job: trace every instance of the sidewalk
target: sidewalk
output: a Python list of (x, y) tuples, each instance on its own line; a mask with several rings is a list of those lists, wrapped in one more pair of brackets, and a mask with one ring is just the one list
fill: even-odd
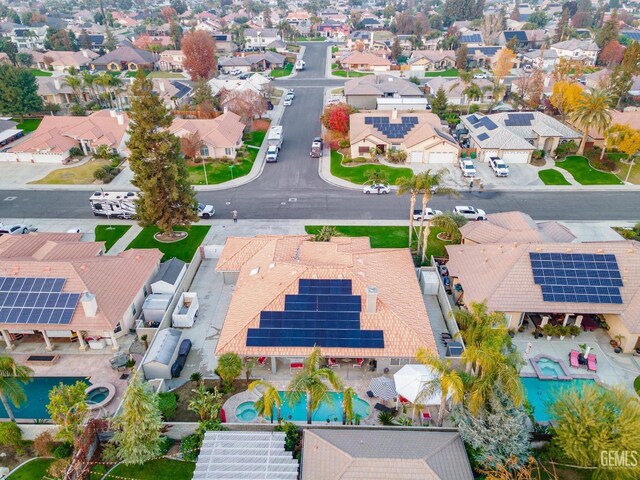
[(116, 255), (124, 251), (129, 244), (135, 239), (142, 230), (142, 228), (137, 224), (133, 224), (131, 228), (115, 243), (107, 253), (107, 255)]

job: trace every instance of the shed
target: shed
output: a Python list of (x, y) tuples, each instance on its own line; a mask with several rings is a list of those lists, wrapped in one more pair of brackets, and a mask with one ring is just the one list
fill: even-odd
[(171, 379), (171, 367), (178, 355), (178, 350), (182, 336), (181, 331), (172, 328), (168, 328), (160, 331), (156, 334), (150, 346), (143, 364), (143, 369), (145, 376), (148, 380), (157, 379)]
[(142, 309), (145, 325), (149, 326), (150, 323), (161, 322), (170, 304), (173, 297), (173, 294), (150, 294), (145, 300)]
[(151, 291), (155, 294), (174, 294), (182, 280), (186, 272), (186, 263), (183, 261), (176, 258), (173, 258), (161, 263), (157, 273), (151, 282)]

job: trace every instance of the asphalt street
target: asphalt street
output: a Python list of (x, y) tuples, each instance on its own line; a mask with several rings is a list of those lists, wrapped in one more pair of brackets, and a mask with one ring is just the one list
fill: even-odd
[[(393, 194), (374, 196), (329, 185), (320, 178), (318, 172), (318, 159), (310, 158), (309, 153), (312, 138), (320, 134), (319, 117), (322, 109), (324, 88), (343, 85), (343, 81), (324, 78), (327, 44), (309, 43), (305, 52), (306, 69), (290, 79), (274, 81), (277, 86), (294, 88), (296, 95), (292, 106), (286, 107), (282, 120), (284, 131), (284, 143), (277, 164), (266, 164), (262, 175), (252, 182), (240, 187), (223, 191), (199, 192), (198, 197), (201, 202), (213, 204), (216, 209), (216, 218), (230, 218), (232, 209), (238, 210), (240, 218), (263, 219), (359, 219), (404, 220), (408, 218), (409, 196), (399, 197)], [(578, 190), (570, 192), (465, 192), (457, 199), (436, 196), (429, 205), (435, 208), (446, 210), (456, 205), (472, 205), (489, 213), (516, 210), (524, 211), (537, 220), (621, 220), (632, 221), (640, 218), (640, 192), (589, 192)], [(36, 190), (0, 190), (0, 218), (87, 218), (92, 216), (89, 206), (90, 191)]]

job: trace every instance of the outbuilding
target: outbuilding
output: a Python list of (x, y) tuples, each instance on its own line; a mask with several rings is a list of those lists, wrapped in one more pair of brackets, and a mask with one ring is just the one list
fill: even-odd
[(143, 364), (143, 370), (147, 380), (158, 379), (172, 379), (171, 368), (178, 355), (178, 349), (182, 336), (181, 331), (172, 328), (168, 328), (160, 331), (156, 334), (147, 354)]

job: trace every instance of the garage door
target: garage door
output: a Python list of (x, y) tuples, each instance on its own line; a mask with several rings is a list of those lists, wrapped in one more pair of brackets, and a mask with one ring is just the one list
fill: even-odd
[(429, 163), (446, 163), (453, 164), (455, 161), (455, 154), (451, 152), (431, 152), (429, 155)]
[(510, 163), (527, 163), (529, 159), (529, 151), (503, 151), (502, 158), (505, 162)]
[(483, 159), (484, 162), (488, 162), (491, 157), (497, 157), (498, 155), (498, 151), (496, 150), (484, 150), (484, 154)]
[(421, 150), (417, 151), (412, 151), (410, 154), (410, 162), (413, 163), (422, 163), (423, 159), (423, 152), (424, 151)]

